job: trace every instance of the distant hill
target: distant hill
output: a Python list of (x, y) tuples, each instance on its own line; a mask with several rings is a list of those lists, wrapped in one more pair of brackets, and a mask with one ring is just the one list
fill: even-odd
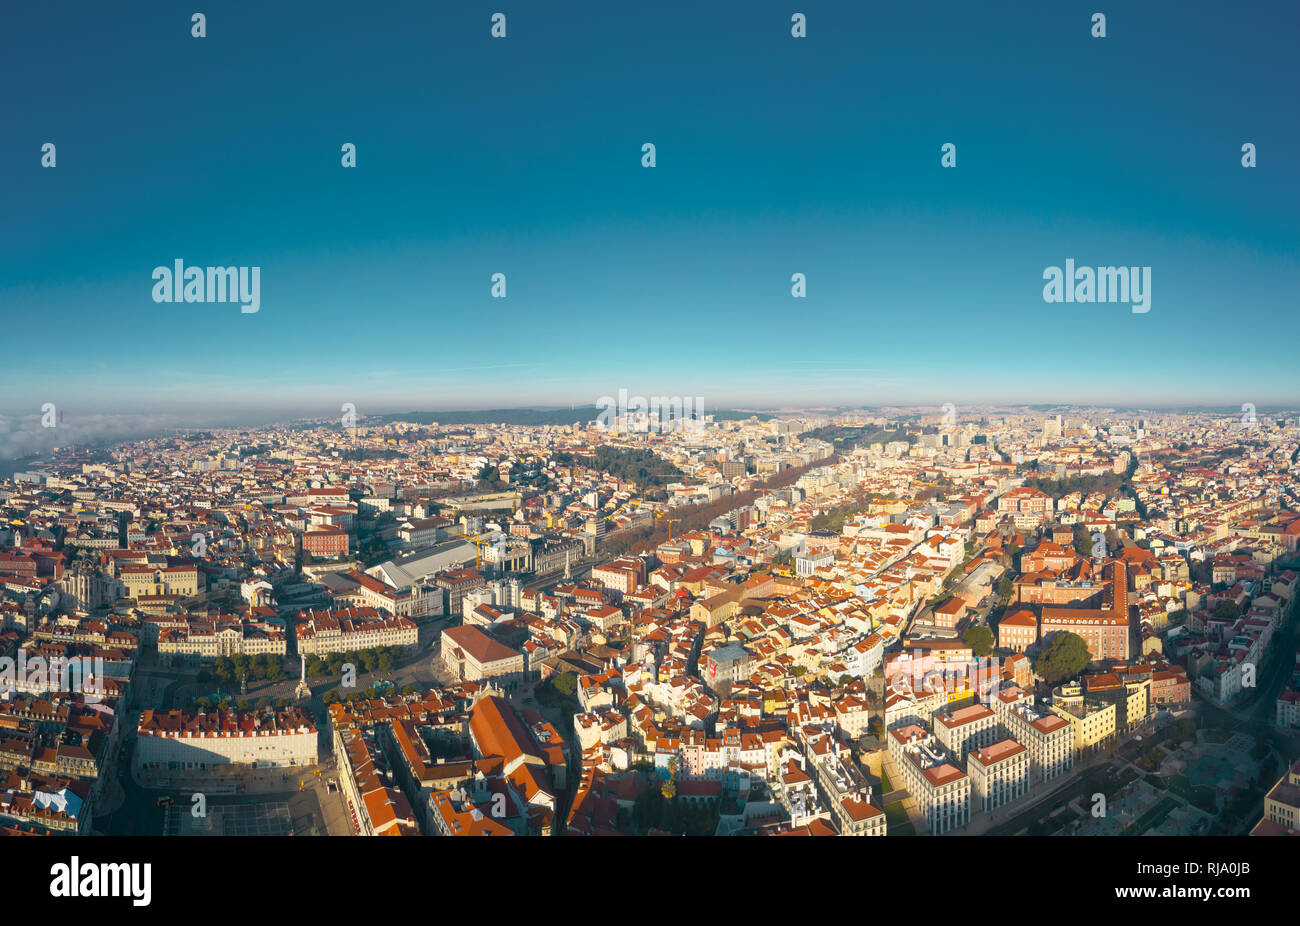
[(436, 411), (415, 411), (376, 416), (367, 416), (367, 421), (376, 420), (387, 422), (406, 422), (416, 424), (488, 424), (492, 423), (531, 426), (560, 425), (570, 425), (576, 422), (585, 423), (594, 420), (600, 410), (593, 405), (570, 408), (526, 408)]
[[(597, 405), (569, 408), (535, 407), (500, 409), (444, 411), (414, 411), (367, 417), (367, 421), (404, 422), (415, 424), (429, 424), (435, 422), (443, 425), (466, 424), (502, 424), (532, 426), (561, 426), (594, 421), (602, 410)], [(706, 410), (706, 414), (711, 415), (717, 420), (738, 420), (754, 417), (763, 422), (775, 418), (773, 414), (728, 409)]]

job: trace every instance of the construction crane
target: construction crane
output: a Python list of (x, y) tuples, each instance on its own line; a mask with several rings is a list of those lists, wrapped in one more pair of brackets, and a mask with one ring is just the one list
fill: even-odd
[(667, 521), (668, 525), (668, 542), (672, 542), (672, 525), (675, 523), (679, 523), (684, 519), (678, 518), (664, 518), (663, 512), (656, 512), (655, 517), (658, 519)]
[(475, 569), (477, 570), (481, 568), (481, 560), (482, 548), (492, 546), (490, 542), (455, 531), (447, 530), (447, 533), (472, 543), (475, 547), (476, 552)]

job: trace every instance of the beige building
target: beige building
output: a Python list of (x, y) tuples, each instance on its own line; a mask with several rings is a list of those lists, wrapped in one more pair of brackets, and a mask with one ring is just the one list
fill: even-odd
[(170, 596), (179, 596), (184, 598), (197, 596), (199, 592), (199, 574), (196, 566), (175, 566), (162, 568), (124, 568), (119, 577), (125, 589), (125, 596), (134, 600), (143, 597)]
[(477, 626), (461, 626), (444, 629), (441, 638), (441, 657), (444, 665), (461, 681), (476, 681), (490, 679), (500, 688), (509, 691), (525, 681), (525, 657), (522, 653), (507, 646), (494, 639)]
[(341, 575), (342, 582), (352, 586), (341, 592), (335, 592), (335, 600), (357, 606), (374, 608), (382, 613), (409, 618), (417, 618), (441, 614), (443, 590), (429, 583), (419, 582), (400, 590), (375, 577), (356, 570), (351, 570)]
[(833, 805), (831, 809), (840, 828), (841, 835), (852, 836), (885, 836), (887, 832), (887, 825), (885, 813), (872, 802), (869, 795), (850, 794), (842, 799), (838, 805)]
[(1032, 707), (1035, 699), (1032, 693), (1015, 684), (1004, 682), (989, 702), (1000, 724), (1006, 729), (1010, 729), (1008, 715), (1012, 709), (1018, 706), (1027, 706)]
[(1253, 828), (1251, 835), (1294, 835), (1300, 832), (1300, 761), (1297, 761), (1279, 780), (1269, 792), (1265, 798), (1263, 819)]

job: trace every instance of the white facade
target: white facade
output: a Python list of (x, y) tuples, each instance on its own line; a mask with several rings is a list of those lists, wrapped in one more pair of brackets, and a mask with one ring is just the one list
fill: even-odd
[(168, 772), (199, 771), (216, 766), (238, 764), (266, 767), (310, 766), (317, 762), (317, 732), (315, 726), (309, 724), (291, 729), (226, 730), (169, 732), (140, 730), (136, 742), (135, 763), (145, 771)]
[(1031, 764), (1028, 750), (1010, 738), (971, 753), (967, 767), (971, 779), (972, 799), (985, 812), (990, 812), (1025, 795), (1029, 790), (1031, 771)]

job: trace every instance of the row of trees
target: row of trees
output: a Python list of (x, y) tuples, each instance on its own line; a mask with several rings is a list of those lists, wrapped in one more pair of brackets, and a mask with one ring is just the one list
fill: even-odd
[(828, 530), (839, 533), (848, 519), (862, 512), (868, 501), (870, 493), (863, 491), (857, 491), (854, 496), (853, 500), (844, 505), (829, 509), (813, 518), (810, 524), (810, 531)]
[[(867, 447), (874, 443), (887, 443), (901, 440), (911, 444), (919, 440), (916, 433), (899, 428), (879, 428), (871, 425), (858, 427), (830, 425), (801, 433), (800, 437), (821, 440), (832, 444), (837, 452), (847, 452), (859, 447)], [(930, 429), (928, 433), (933, 433), (937, 429)]]
[(193, 709), (212, 710), (229, 710), (233, 709), (244, 710), (273, 708), (278, 710), (282, 710), (292, 706), (294, 702), (290, 699), (286, 698), (273, 699), (269, 698), (251, 699), (242, 698), (237, 700), (230, 697), (224, 697), (217, 699), (207, 696), (202, 696), (195, 699), (192, 705)]
[(1104, 474), (1066, 477), (1043, 477), (1027, 479), (1025, 483), (1027, 487), (1039, 490), (1056, 499), (1077, 492), (1086, 495), (1093, 493), (1114, 494), (1125, 481), (1125, 475), (1109, 472)]
[(261, 681), (280, 682), (288, 678), (279, 655), (259, 654), (252, 656), (240, 654), (231, 657), (217, 657), (211, 671), (201, 670), (197, 675), (197, 681), (203, 685), (214, 681), (225, 684), (237, 682), (245, 678), (252, 681)]
[[(330, 689), (322, 695), (322, 701), (326, 706), (341, 701), (353, 702), (359, 700), (369, 700), (377, 698), (389, 693), (387, 689), (377, 685), (372, 685), (362, 690), (353, 689), (349, 691), (339, 688)], [(401, 690), (401, 694), (410, 694), (418, 690), (412, 685), (406, 685)]]
[(313, 655), (306, 656), (306, 673), (309, 678), (334, 677), (342, 673), (344, 665), (351, 664), (361, 673), (379, 672), (388, 673), (393, 670), (397, 658), (401, 653), (401, 647), (379, 647), (345, 653), (332, 653), (323, 658)]
[[(707, 504), (684, 506), (670, 510), (668, 516), (680, 520), (673, 527), (673, 535), (678, 535), (707, 527), (711, 520), (733, 509), (751, 504), (765, 493), (791, 485), (801, 476), (811, 469), (832, 464), (837, 458), (833, 455), (828, 458), (784, 470), (768, 479), (756, 489), (737, 493)], [(600, 548), (603, 555), (614, 556), (651, 550), (668, 539), (668, 525), (662, 523), (665, 519), (657, 519), (655, 525), (625, 530), (609, 536), (602, 542)]]
[(683, 834), (693, 836), (712, 836), (716, 830), (719, 815), (716, 800), (703, 803), (684, 800), (677, 795), (675, 787), (671, 788), (672, 796), (666, 796), (664, 787), (648, 786), (636, 798), (630, 813), (622, 808), (618, 811), (616, 827), (642, 835), (652, 828), (673, 834)]

